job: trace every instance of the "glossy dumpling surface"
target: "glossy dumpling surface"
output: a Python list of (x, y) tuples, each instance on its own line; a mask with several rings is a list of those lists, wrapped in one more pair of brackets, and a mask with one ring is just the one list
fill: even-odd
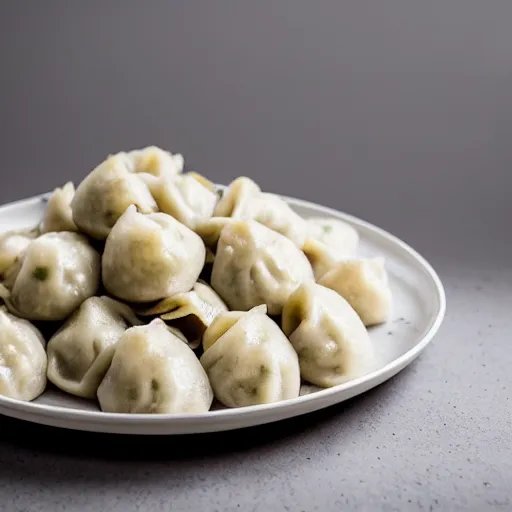
[(372, 343), (366, 328), (357, 314), (347, 301), (334, 291), (313, 282), (300, 287), (291, 295), (284, 307), (282, 317), (283, 330), (290, 340), (299, 357), (302, 379), (321, 387), (331, 387), (365, 375), (375, 369), (375, 355)]
[(106, 241), (102, 262), (103, 283), (108, 292), (121, 299), (132, 302), (146, 302), (153, 301), (188, 291), (193, 287), (203, 267), (205, 259), (205, 245), (197, 234), (172, 217), (164, 213), (140, 214), (132, 204), (124, 213), (113, 228)]
[(392, 294), (389, 286), (387, 273), (385, 267), (385, 260), (381, 257), (374, 258), (346, 260), (339, 262), (320, 279), (319, 283), (334, 290), (349, 302), (366, 326), (370, 326), (386, 322), (390, 317), (392, 306)]
[(46, 379), (47, 359), (44, 339), (40, 332), (31, 324), (27, 321), (16, 317), (8, 312), (5, 307), (0, 307), (0, 395), (24, 401), (30, 401), (38, 397), (45, 389), (47, 380)]
[(304, 254), (291, 240), (255, 221), (233, 221), (226, 224), (221, 231), (211, 275), (211, 285), (231, 309), (246, 311), (260, 304), (266, 304), (270, 315), (277, 315), (281, 313), (283, 305), (291, 293), (302, 283), (314, 279), (312, 268)]
[(87, 398), (95, 398), (98, 387), (104, 376), (111, 362), (117, 342), (127, 328), (141, 323), (127, 306), (107, 297), (91, 297), (82, 303), (79, 308), (54, 335), (50, 340), (47, 347), (48, 361), (47, 378), (60, 389), (71, 394)]
[(15, 267), (9, 274), (6, 284), (12, 293), (8, 301), (9, 308), (18, 315), (29, 320), (62, 320), (75, 310), (84, 300), (96, 294), (100, 279), (100, 256), (89, 244), (86, 238), (78, 233), (64, 232), (49, 232), (32, 241)]
[(319, 217), (307, 219), (308, 235), (317, 240), (323, 243), (336, 252), (340, 257), (355, 257), (359, 243), (359, 235), (356, 229), (348, 223), (338, 219)]
[(199, 413), (208, 411), (214, 397), (206, 373), (192, 350), (180, 339), (169, 331), (162, 320), (156, 318), (149, 325), (133, 327), (126, 331), (118, 342), (111, 365), (98, 389), (97, 395), (102, 410), (106, 412), (131, 413)]
[(277, 324), (267, 316), (265, 306), (259, 306), (247, 312), (227, 312), (219, 315), (205, 333), (205, 351), (201, 358), (201, 363), (207, 372), (216, 398), (227, 407), (241, 407), (260, 404), (266, 404), (297, 397), (300, 390), (300, 374), (298, 358), (292, 346)]
[(79, 184), (71, 204), (73, 220), (80, 230), (96, 239), (102, 240), (106, 239), (112, 227), (129, 206), (134, 204), (141, 213), (149, 213), (157, 211), (157, 206), (147, 186), (138, 174), (133, 171), (132, 161), (123, 152), (109, 157), (86, 176), (84, 180)]
[(68, 182), (61, 188), (56, 188), (50, 197), (47, 204), (43, 219), (40, 226), (41, 233), (52, 232), (68, 231), (72, 232), (77, 231), (77, 227), (74, 222), (71, 206), (71, 202), (75, 193), (75, 189), (72, 182)]
[(214, 215), (218, 217), (230, 217), (245, 220), (255, 220), (290, 239), (301, 249), (307, 236), (307, 229), (306, 222), (282, 199), (276, 195), (268, 193), (263, 193), (257, 184), (248, 177), (239, 177), (232, 182), (215, 208)]

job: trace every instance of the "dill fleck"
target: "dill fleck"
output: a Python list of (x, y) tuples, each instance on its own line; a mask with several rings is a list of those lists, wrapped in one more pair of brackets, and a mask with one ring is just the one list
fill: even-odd
[(37, 266), (32, 273), (32, 276), (40, 281), (44, 281), (48, 278), (49, 271), (47, 267), (43, 267)]

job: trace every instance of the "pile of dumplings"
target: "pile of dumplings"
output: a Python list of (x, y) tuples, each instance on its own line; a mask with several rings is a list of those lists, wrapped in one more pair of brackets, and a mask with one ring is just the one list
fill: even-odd
[(52, 385), (69, 394), (96, 401), (103, 412), (172, 414), (207, 412), (215, 402), (231, 409), (298, 398), (302, 382), (326, 389), (366, 375), (376, 369), (376, 359), (368, 327), (388, 321), (393, 302), (383, 258), (358, 258), (359, 232), (343, 221), (318, 217), (304, 220), (279, 196), (263, 192), (253, 180), (242, 176), (220, 190), (200, 173), (184, 171), (184, 157), (153, 146), (108, 156), (75, 187), (70, 182), (52, 192), (40, 224), (30, 230), (4, 233), (0, 239), (0, 395), (31, 402)]

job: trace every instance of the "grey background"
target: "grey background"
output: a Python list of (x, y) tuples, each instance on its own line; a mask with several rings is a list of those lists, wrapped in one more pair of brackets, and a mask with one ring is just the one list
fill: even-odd
[(356, 214), (403, 237), (432, 262), (446, 284), (449, 310), (443, 329), (423, 356), (396, 378), (361, 397), (313, 415), (265, 427), (221, 435), (157, 439), (107, 437), (108, 447), (100, 450), (96, 444), (105, 437), (49, 429), (0, 418), (0, 510), (323, 510), (512, 510), (510, 369), (512, 364), (511, 323), (512, 59), (512, 1), (468, 0), (238, 1), (155, 1), (4, 1), (0, 1), (0, 203), (47, 191), (69, 179), (77, 182), (110, 152), (153, 144), (184, 153), (188, 166), (224, 184), (240, 174), (252, 176), (264, 189), (304, 198)]

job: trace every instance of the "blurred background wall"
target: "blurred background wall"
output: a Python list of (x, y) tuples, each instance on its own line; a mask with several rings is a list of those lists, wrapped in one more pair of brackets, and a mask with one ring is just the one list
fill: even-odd
[(77, 183), (110, 152), (155, 144), (184, 154), (188, 166), (224, 184), (241, 174), (253, 177), (264, 189), (315, 201), (361, 216), (405, 238), (436, 264), (467, 265), (478, 262), (511, 267), (512, 186), (512, 1), (498, 0), (208, 1), (129, 1), (6, 1), (0, 1), (0, 203), (47, 191), (69, 179)]

